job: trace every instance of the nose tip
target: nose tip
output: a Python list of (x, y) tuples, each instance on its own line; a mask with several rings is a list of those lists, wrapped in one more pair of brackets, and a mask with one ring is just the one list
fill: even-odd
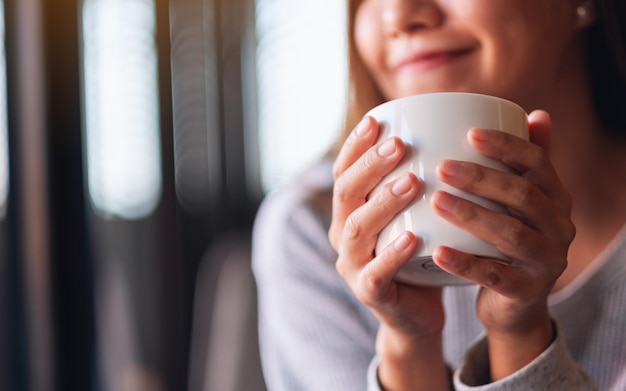
[(390, 36), (397, 36), (406, 33), (426, 28), (431, 28), (441, 24), (443, 17), (442, 11), (434, 2), (430, 1), (400, 0), (389, 0), (386, 3), (381, 16), (385, 32)]

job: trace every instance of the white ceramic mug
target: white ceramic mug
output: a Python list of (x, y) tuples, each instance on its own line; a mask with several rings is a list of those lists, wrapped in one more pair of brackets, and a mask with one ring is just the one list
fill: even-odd
[(466, 284), (470, 282), (442, 271), (432, 260), (432, 255), (437, 246), (444, 245), (478, 256), (507, 260), (505, 256), (494, 246), (453, 225), (437, 215), (431, 206), (431, 198), (436, 191), (443, 190), (499, 212), (507, 213), (504, 207), (489, 200), (458, 190), (440, 181), (436, 174), (436, 167), (441, 160), (450, 159), (472, 162), (506, 171), (511, 171), (503, 163), (481, 155), (471, 147), (467, 139), (468, 130), (473, 127), (500, 130), (528, 140), (528, 120), (525, 110), (513, 102), (496, 97), (478, 94), (446, 92), (417, 95), (386, 102), (370, 110), (366, 115), (374, 117), (382, 126), (380, 140), (393, 136), (401, 138), (407, 146), (406, 155), (396, 169), (386, 176), (372, 193), (408, 170), (416, 174), (420, 182), (421, 191), (414, 201), (396, 216), (380, 234), (376, 246), (376, 253), (380, 252), (403, 232), (409, 230), (422, 239), (423, 243), (409, 263), (395, 276), (398, 281), (417, 285), (434, 286)]

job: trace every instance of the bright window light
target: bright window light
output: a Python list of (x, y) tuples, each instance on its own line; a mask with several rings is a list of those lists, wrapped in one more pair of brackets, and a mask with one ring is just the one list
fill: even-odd
[(303, 1), (299, 0), (257, 0), (256, 6), (258, 103), (259, 113), (259, 141), (262, 183), (265, 192), (279, 186), (322, 156), (338, 133), (342, 123), (345, 106), (347, 71), (345, 29), (345, 2), (334, 0)]
[(4, 35), (5, 28), (4, 23), (4, 9), (3, 2), (0, 0), (0, 219), (4, 218), (6, 211), (6, 204), (8, 192), (8, 166), (7, 113), (6, 90), (6, 60), (4, 44), (5, 40)]
[(90, 197), (96, 211), (105, 216), (129, 219), (138, 219), (148, 216), (155, 208), (160, 200), (162, 187), (157, 72), (157, 59), (155, 37), (155, 9), (153, 0), (85, 0), (82, 12), (84, 85), (88, 181)]

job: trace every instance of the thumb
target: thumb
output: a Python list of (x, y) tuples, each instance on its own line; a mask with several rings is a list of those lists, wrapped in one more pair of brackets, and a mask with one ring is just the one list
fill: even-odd
[(546, 111), (540, 110), (535, 110), (528, 115), (529, 124), (529, 137), (531, 142), (541, 147), (548, 152), (550, 151), (551, 138), (552, 134), (552, 122), (550, 116)]

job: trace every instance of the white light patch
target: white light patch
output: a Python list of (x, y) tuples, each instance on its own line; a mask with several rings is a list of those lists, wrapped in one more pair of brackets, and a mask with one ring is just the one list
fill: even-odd
[(345, 108), (347, 77), (345, 18), (346, 11), (344, 2), (333, 0), (306, 1), (298, 0), (257, 0), (256, 12), (258, 101), (259, 105), (259, 136), (262, 184), (266, 191), (277, 187), (322, 156), (341, 129)]
[(161, 197), (162, 186), (161, 167), (157, 57), (155, 38), (155, 9), (153, 0), (85, 0), (83, 7), (83, 25), (85, 121), (89, 194), (94, 207), (100, 214), (128, 219), (138, 219), (148, 216), (156, 207)]

